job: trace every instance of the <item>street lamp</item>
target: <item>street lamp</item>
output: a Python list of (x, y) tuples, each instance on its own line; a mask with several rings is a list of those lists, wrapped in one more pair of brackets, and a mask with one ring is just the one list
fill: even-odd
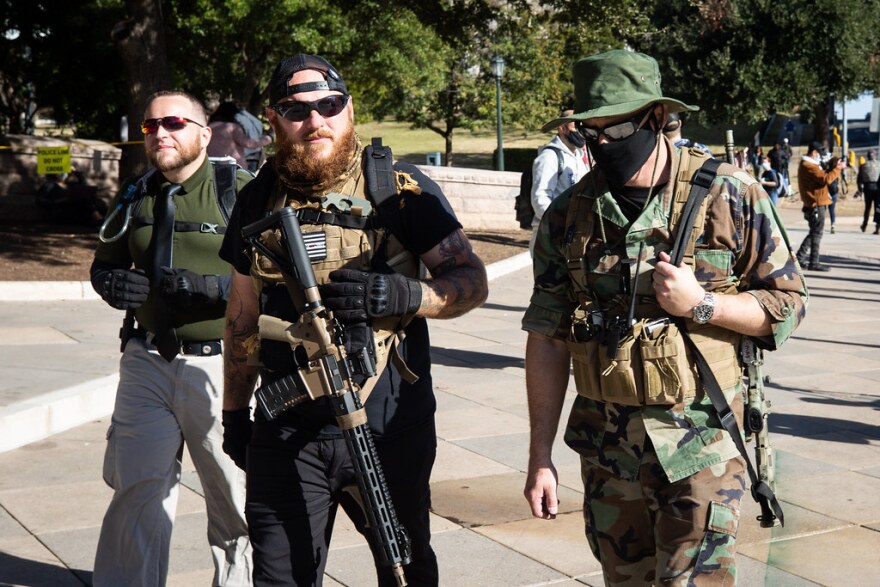
[(497, 151), (498, 171), (504, 171), (503, 139), (502, 132), (501, 90), (501, 79), (503, 75), (505, 62), (502, 57), (496, 54), (491, 60), (493, 72), (496, 82), (496, 100), (497, 122), (497, 140), (498, 144)]

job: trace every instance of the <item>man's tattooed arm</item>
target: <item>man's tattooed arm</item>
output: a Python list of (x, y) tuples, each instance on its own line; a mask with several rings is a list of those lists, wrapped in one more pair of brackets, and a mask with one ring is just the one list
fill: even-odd
[(421, 256), (431, 275), (431, 279), (422, 282), (423, 295), (418, 315), (428, 318), (453, 318), (463, 314), (483, 303), (489, 294), (485, 267), (480, 259), (476, 256), (468, 239), (460, 228), (445, 238), (435, 247)]
[(257, 368), (247, 364), (247, 350), (246, 341), (258, 333), (259, 304), (251, 277), (243, 275), (233, 269), (229, 298), (226, 311), (226, 324), (224, 334), (223, 360), (224, 364), (224, 387), (223, 410), (237, 410), (247, 408), (253, 393), (258, 373)]

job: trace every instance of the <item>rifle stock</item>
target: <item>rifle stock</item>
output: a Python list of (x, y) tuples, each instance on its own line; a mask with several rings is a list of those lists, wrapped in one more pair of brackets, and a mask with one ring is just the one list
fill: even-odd
[[(326, 394), (345, 440), (354, 466), (362, 506), (383, 565), (390, 567), (399, 587), (408, 585), (402, 567), (411, 561), (409, 540), (404, 528), (398, 522), (364, 410), (352, 374), (356, 371), (344, 350), (344, 329), (333, 319), (323, 304), (295, 211), (289, 206), (241, 229), (245, 240), (266, 255), (294, 280), (304, 293), (305, 301), (296, 324), (260, 316), (260, 336), (291, 343), (304, 359), (305, 366), (268, 387), (285, 381), (296, 387), (297, 397), (290, 400), (292, 405), (305, 398), (304, 391), (311, 399)], [(289, 259), (283, 259), (263, 245), (258, 238), (261, 233), (279, 227), (283, 244)]]

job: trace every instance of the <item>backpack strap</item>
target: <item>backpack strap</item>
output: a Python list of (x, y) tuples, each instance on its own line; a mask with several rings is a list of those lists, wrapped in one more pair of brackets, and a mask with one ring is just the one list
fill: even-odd
[[(784, 516), (780, 505), (771, 487), (767, 482), (760, 480), (748, 455), (741, 432), (732, 409), (707, 361), (691, 337), (684, 319), (676, 316), (673, 320), (679, 329), (694, 361), (705, 391), (717, 414), (722, 425), (731, 437), (745, 463), (751, 482), (751, 493), (754, 500), (760, 505), (763, 520), (778, 519), (784, 527)], [(695, 239), (692, 233), (696, 233), (694, 226), (697, 214), (716, 176), (721, 162), (714, 159), (706, 159), (691, 179), (691, 189), (681, 213), (674, 245), (670, 255), (672, 264), (678, 265), (684, 256), (686, 249), (690, 249), (692, 255)]]
[(228, 224), (234, 206), (237, 198), (237, 173), (240, 168), (234, 161), (227, 158), (217, 160), (211, 159), (213, 174), (213, 180), (219, 208), (225, 224)]
[(565, 168), (564, 160), (562, 151), (558, 148), (548, 144), (543, 147), (539, 150), (539, 154), (544, 150), (551, 150), (555, 152), (557, 156), (558, 166), (557, 172), (557, 176), (561, 175)]
[(589, 292), (584, 288), (586, 268), (584, 262), (585, 249), (593, 233), (596, 216), (592, 209), (596, 200), (594, 196), (588, 196), (576, 188), (571, 198), (566, 216), (563, 245), (562, 250), (565, 257), (568, 271), (574, 291), (580, 297), (589, 297)]

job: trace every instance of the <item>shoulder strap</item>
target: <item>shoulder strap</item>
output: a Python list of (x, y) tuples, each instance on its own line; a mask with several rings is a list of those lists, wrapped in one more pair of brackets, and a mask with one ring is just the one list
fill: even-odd
[(584, 247), (589, 241), (592, 235), (596, 214), (592, 209), (594, 198), (585, 196), (582, 192), (575, 191), (571, 196), (565, 222), (563, 250), (571, 282), (576, 293), (580, 295), (589, 295), (584, 287), (585, 279), (584, 274), (586, 270), (583, 261), (583, 257), (585, 253)]
[(690, 179), (691, 188), (686, 201), (681, 209), (681, 214), (678, 220), (673, 219), (676, 231), (676, 235), (672, 250), (670, 254), (672, 265), (680, 264), (687, 250), (692, 252), (697, 235), (693, 229), (695, 224), (698, 213), (706, 196), (707, 196), (717, 174), (721, 161), (709, 158), (703, 162)]
[(558, 163), (557, 176), (561, 174), (564, 170), (564, 158), (561, 149), (549, 144), (547, 144), (540, 148), (538, 154), (539, 155), (545, 150), (551, 150), (556, 153)]
[(239, 167), (236, 163), (225, 160), (211, 160), (213, 171), (213, 179), (218, 206), (225, 223), (228, 224), (231, 213), (236, 201), (237, 195), (237, 172)]
[(371, 141), (371, 145), (367, 146), (364, 153), (364, 172), (366, 180), (367, 193), (378, 209), (388, 198), (398, 195), (398, 191), (393, 166), (391, 147), (383, 146), (381, 137), (374, 137)]
[(137, 179), (133, 186), (135, 187), (130, 196), (127, 192), (125, 199), (129, 200), (124, 204), (130, 206), (130, 215), (132, 218), (136, 217), (147, 190), (147, 184), (150, 179), (156, 172), (156, 168), (151, 168)]

